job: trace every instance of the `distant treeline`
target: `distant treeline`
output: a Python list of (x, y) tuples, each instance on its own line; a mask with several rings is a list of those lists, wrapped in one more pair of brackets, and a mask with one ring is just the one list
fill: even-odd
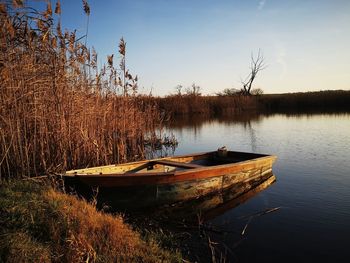
[(256, 98), (252, 96), (211, 96), (177, 95), (175, 96), (169, 96), (162, 98), (156, 98), (157, 103), (161, 111), (163, 111), (173, 116), (177, 115), (196, 114), (218, 115), (227, 114), (235, 114), (240, 113), (247, 110), (254, 111), (257, 105), (256, 102)]
[(312, 92), (300, 93), (275, 94), (267, 95), (263, 95), (258, 99), (258, 103), (262, 109), (266, 111), (277, 112), (333, 112), (350, 111), (350, 90), (329, 90), (325, 91)]
[(272, 94), (253, 96), (234, 95), (230, 96), (217, 96), (173, 95), (156, 99), (160, 109), (174, 116), (178, 115), (195, 114), (220, 115), (227, 114), (238, 114), (250, 112), (259, 112), (263, 113), (270, 112), (342, 112), (350, 111), (350, 91), (339, 90), (326, 91), (299, 93)]

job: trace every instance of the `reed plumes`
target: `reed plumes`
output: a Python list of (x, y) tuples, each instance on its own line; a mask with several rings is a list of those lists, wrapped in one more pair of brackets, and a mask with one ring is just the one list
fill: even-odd
[[(124, 161), (141, 158), (144, 154), (144, 140), (146, 134), (156, 134), (155, 129), (160, 126), (157, 108), (153, 100), (141, 99), (137, 92), (137, 77), (133, 77), (126, 68), (125, 59), (125, 43), (123, 38), (120, 43), (124, 48), (120, 52), (122, 59), (119, 69), (113, 66), (113, 54), (108, 59), (108, 63), (100, 68), (97, 65), (97, 53), (84, 45), (75, 32), (62, 32), (59, 20), (54, 18), (55, 14), (60, 15), (62, 6), (57, 2), (54, 15), (50, 3), (45, 11), (36, 11), (24, 5), (19, 1), (1, 3), (0, 14), (1, 27), (0, 32), (0, 162), (0, 178), (11, 176), (28, 176), (45, 172)], [(90, 13), (87, 1), (83, 1), (86, 14)]]

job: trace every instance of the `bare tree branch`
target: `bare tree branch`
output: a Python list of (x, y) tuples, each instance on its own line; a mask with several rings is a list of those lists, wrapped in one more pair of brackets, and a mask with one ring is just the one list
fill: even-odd
[(242, 80), (241, 79), (241, 83), (243, 87), (241, 91), (242, 91), (243, 95), (249, 96), (250, 94), (251, 96), (251, 91), (253, 83), (258, 73), (259, 72), (267, 67), (265, 63), (264, 58), (262, 54), (260, 48), (256, 57), (255, 58), (252, 52), (251, 57), (251, 59), (250, 72), (244, 81)]

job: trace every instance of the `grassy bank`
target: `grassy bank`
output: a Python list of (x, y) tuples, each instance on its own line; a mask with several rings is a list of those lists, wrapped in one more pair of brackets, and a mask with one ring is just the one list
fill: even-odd
[(164, 251), (152, 238), (145, 241), (124, 222), (122, 217), (118, 215), (114, 216), (97, 211), (92, 205), (75, 197), (66, 195), (45, 184), (28, 181), (14, 181), (6, 183), (2, 183), (0, 187), (0, 262), (7, 262), (178, 262), (182, 260), (179, 253)]

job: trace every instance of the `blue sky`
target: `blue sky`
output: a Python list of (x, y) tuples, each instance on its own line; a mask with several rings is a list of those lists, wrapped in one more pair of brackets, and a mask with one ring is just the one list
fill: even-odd
[[(118, 40), (123, 36), (127, 43), (127, 64), (129, 69), (139, 76), (139, 85), (142, 92), (148, 92), (152, 89), (153, 95), (165, 95), (175, 92), (174, 87), (179, 84), (189, 86), (194, 82), (201, 86), (203, 94), (213, 94), (226, 88), (240, 88), (240, 79), (249, 74), (250, 56), (261, 48), (268, 66), (257, 78), (255, 87), (263, 89), (265, 93), (278, 93), (334, 89), (350, 89), (350, 1), (278, 0), (215, 1), (211, 0), (153, 0), (115, 1), (90, 0), (91, 13), (89, 27), (88, 44), (97, 50), (102, 63), (107, 54), (117, 53)], [(78, 29), (78, 34), (84, 35), (86, 28), (86, 18), (83, 13), (81, 0), (61, 0), (63, 28)]]

